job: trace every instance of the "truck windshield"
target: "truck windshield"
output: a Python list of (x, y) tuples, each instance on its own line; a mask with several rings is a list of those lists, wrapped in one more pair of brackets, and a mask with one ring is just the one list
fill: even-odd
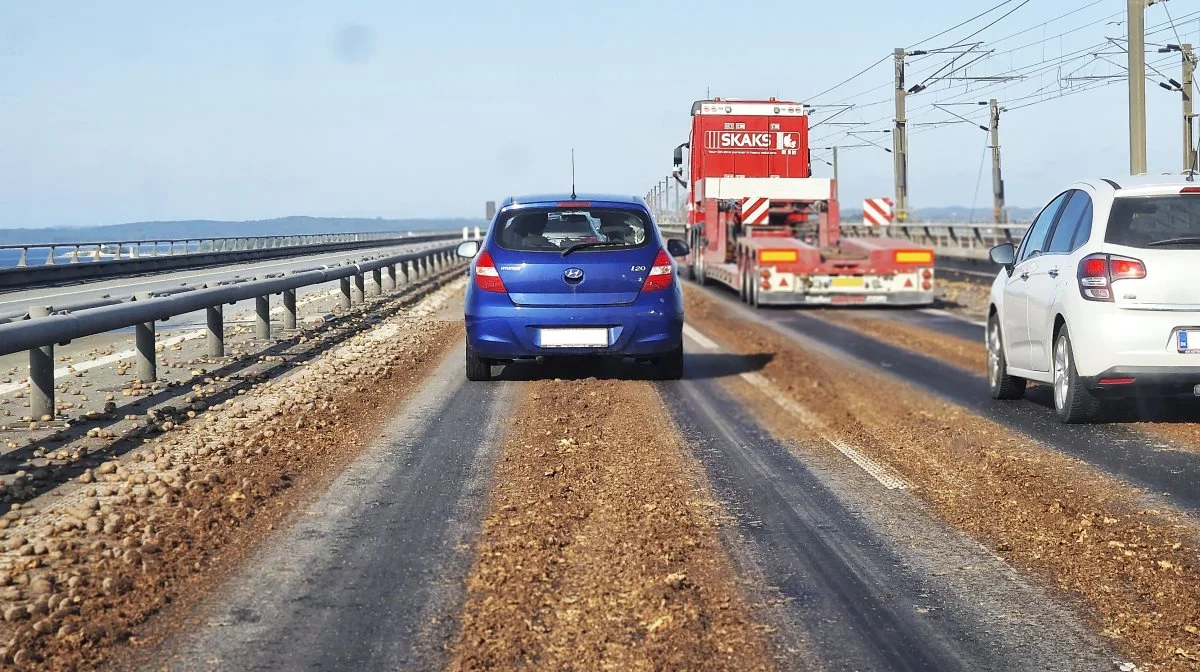
[(1200, 195), (1169, 194), (1149, 197), (1117, 197), (1114, 202), (1105, 236), (1105, 242), (1113, 244), (1144, 248), (1200, 245)]
[(615, 208), (561, 209), (550, 208), (515, 212), (499, 222), (495, 238), (497, 244), (505, 249), (523, 251), (560, 251), (578, 243), (603, 243), (590, 249), (597, 251), (641, 247), (647, 243), (648, 223), (639, 212)]

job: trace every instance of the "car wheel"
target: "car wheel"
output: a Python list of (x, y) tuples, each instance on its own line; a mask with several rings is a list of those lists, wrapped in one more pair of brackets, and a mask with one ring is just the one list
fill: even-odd
[(1085, 422), (1094, 418), (1100, 409), (1100, 400), (1093, 396), (1083, 385), (1076, 371), (1070, 337), (1065, 325), (1055, 341), (1053, 363), (1053, 393), (1056, 412), (1060, 420), (1065, 423), (1076, 423)]
[(468, 380), (473, 381), (489, 381), (492, 377), (492, 362), (476, 355), (468, 342), (466, 349), (466, 375)]
[(992, 398), (1006, 400), (1023, 398), (1027, 383), (1026, 379), (1009, 375), (1007, 371), (1007, 363), (1003, 348), (1003, 341), (998, 318), (994, 313), (988, 320), (987, 345), (987, 359), (989, 390)]
[(684, 354), (682, 344), (669, 353), (659, 358), (656, 362), (658, 378), (662, 380), (678, 380), (682, 378), (683, 374), (683, 360)]

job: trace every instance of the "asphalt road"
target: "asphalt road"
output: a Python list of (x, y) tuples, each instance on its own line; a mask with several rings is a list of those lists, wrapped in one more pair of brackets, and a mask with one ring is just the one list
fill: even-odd
[(176, 655), (164, 661), (172, 669), (313, 670), (439, 669), (445, 665), (444, 643), (453, 637), (473, 535), (477, 532), (499, 442), (499, 434), (515, 383), (468, 384), (461, 375), (461, 352), (456, 348), (421, 392), (394, 419), (382, 438), (356, 461), (321, 498), (305, 510), (298, 525), (274, 541), (215, 597), (203, 622), (180, 640)]
[[(722, 374), (709, 369), (716, 355), (689, 353), (684, 381), (663, 384), (664, 396), (677, 423), (683, 429), (720, 500), (737, 519), (737, 529), (726, 536), (743, 575), (759, 577), (763, 589), (782, 595), (780, 646), (799, 640), (802, 654), (815, 657), (819, 670), (1089, 670), (1110, 661), (1077, 621), (1059, 611), (1038, 590), (1012, 578), (1003, 563), (935, 521), (904, 491), (885, 491), (880, 484), (844, 461), (828, 465), (815, 456), (802, 456), (772, 437), (722, 385)], [(953, 576), (966, 567), (978, 573)], [(797, 669), (812, 664), (797, 657)]]

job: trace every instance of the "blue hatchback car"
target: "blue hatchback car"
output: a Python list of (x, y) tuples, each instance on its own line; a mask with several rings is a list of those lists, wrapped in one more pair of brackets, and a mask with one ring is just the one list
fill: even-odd
[(687, 244), (675, 239), (664, 241), (643, 199), (639, 197), (587, 194), (531, 196), (504, 200), (483, 241), (466, 241), (459, 248), (458, 255), (472, 259), (465, 301), (466, 371), (469, 380), (491, 380), (493, 365), (546, 356), (618, 356), (654, 363), (659, 378), (679, 379), (683, 372), (682, 330), (684, 318), (682, 295), (673, 258), (688, 254)]

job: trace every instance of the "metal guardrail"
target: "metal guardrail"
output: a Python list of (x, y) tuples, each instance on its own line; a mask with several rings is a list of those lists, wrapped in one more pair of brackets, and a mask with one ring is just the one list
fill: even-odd
[(223, 306), (252, 298), (255, 302), (256, 338), (270, 339), (270, 295), (281, 294), (284, 309), (283, 326), (287, 331), (296, 329), (296, 292), (298, 288), (340, 280), (340, 306), (346, 310), (366, 298), (365, 275), (371, 272), (375, 290), (381, 294), (397, 288), (397, 267), (407, 283), (458, 262), (454, 246), (441, 246), (432, 249), (381, 257), (352, 264), (327, 266), (272, 275), (251, 280), (236, 280), (170, 290), (153, 294), (141, 293), (127, 299), (105, 299), (89, 305), (58, 308), (41, 305), (31, 305), (27, 319), (0, 324), (0, 355), (29, 351), (30, 414), (35, 421), (55, 414), (54, 389), (54, 345), (68, 343), (75, 339), (134, 326), (137, 378), (145, 383), (157, 379), (155, 352), (155, 321), (202, 310), (207, 312), (207, 354), (212, 357), (224, 357), (224, 329)]
[[(356, 233), (247, 238), (208, 238), (171, 241), (170, 253), (115, 253), (110, 257), (83, 263), (49, 263), (41, 265), (0, 268), (0, 289), (24, 289), (79, 281), (121, 277), (141, 273), (190, 269), (220, 264), (284, 258), (308, 254), (457, 239), (461, 234), (456, 231), (429, 233), (388, 233), (374, 234)], [(73, 251), (69, 257), (77, 257), (81, 249), (95, 258), (106, 245), (139, 245), (139, 240), (128, 243), (86, 243), (54, 244), (53, 249), (70, 247)], [(40, 245), (7, 246), (0, 249), (22, 249), (25, 256), (29, 250), (44, 249)], [(187, 251), (177, 245), (188, 244)], [(152, 244), (160, 247), (163, 241)]]

